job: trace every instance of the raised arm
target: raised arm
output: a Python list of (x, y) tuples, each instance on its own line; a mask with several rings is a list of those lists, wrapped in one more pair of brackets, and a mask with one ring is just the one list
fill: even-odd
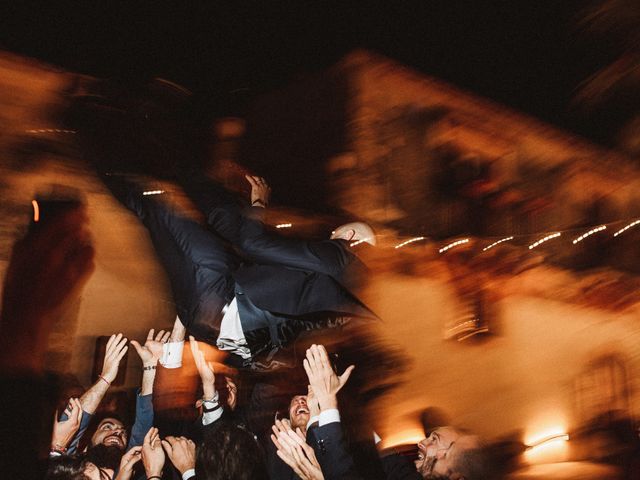
[(318, 402), (320, 407), (320, 415), (324, 411), (338, 409), (337, 394), (347, 382), (355, 366), (349, 366), (342, 375), (338, 376), (333, 370), (328, 355), (324, 346), (314, 344), (306, 351), (306, 357), (303, 361), (303, 365), (309, 379), (309, 383)]
[(141, 455), (146, 477), (149, 480), (154, 479), (161, 480), (163, 475), (163, 471), (165, 460), (165, 453), (162, 446), (158, 430), (159, 429), (151, 427), (145, 435), (142, 445)]
[(324, 448), (320, 449), (316, 453), (323, 473), (327, 479), (342, 478), (346, 475), (358, 478), (353, 459), (348, 451), (341, 424), (338, 408), (337, 394), (347, 382), (354, 368), (353, 365), (347, 368), (343, 374), (339, 376), (333, 371), (325, 348), (321, 345), (312, 345), (307, 351), (303, 364), (311, 387), (320, 407), (319, 424), (316, 434), (318, 444), (322, 444)]
[(163, 353), (163, 346), (168, 340), (170, 336), (170, 332), (166, 332), (161, 329), (154, 338), (154, 328), (148, 332), (148, 335), (144, 345), (140, 345), (137, 341), (133, 340), (131, 342), (141, 359), (143, 366), (143, 371), (142, 382), (140, 392), (140, 396), (151, 395), (153, 392), (153, 386), (158, 362)]
[(271, 193), (271, 189), (266, 182), (264, 178), (256, 176), (245, 175), (246, 180), (250, 183), (251, 187), (251, 205), (257, 207), (261, 207), (263, 208), (267, 206), (270, 198)]
[(128, 350), (127, 342), (127, 338), (123, 337), (122, 333), (111, 335), (106, 345), (105, 354), (102, 371), (95, 384), (86, 391), (80, 399), (83, 411), (93, 415), (111, 384), (115, 379), (117, 375), (120, 362)]
[(58, 411), (55, 412), (53, 430), (51, 442), (50, 456), (57, 456), (65, 454), (70, 443), (74, 437), (80, 426), (83, 412), (79, 399), (75, 398), (71, 398), (64, 412), (64, 420), (58, 418)]
[(143, 367), (143, 372), (141, 386), (140, 390), (136, 398), (136, 413), (135, 420), (128, 443), (127, 449), (142, 445), (143, 441), (145, 435), (153, 425), (154, 419), (154, 414), (152, 398), (153, 388), (156, 372), (157, 365), (163, 351), (163, 346), (167, 341), (171, 332), (159, 331), (154, 337), (154, 329), (150, 329), (144, 345), (140, 345), (136, 340), (131, 341), (142, 361)]
[(293, 469), (297, 476), (303, 480), (325, 480), (319, 463), (314, 452), (313, 448), (306, 443), (305, 437), (300, 428), (297, 428), (295, 432), (291, 429), (290, 423), (284, 421), (276, 420), (276, 424), (272, 427), (273, 433), (270, 438), (277, 448), (277, 454), (279, 458)]
[(215, 387), (215, 374), (212, 362), (207, 362), (205, 356), (198, 343), (193, 336), (189, 336), (190, 346), (195, 363), (202, 382), (203, 390), (202, 408), (203, 406), (202, 424), (206, 426), (211, 424), (220, 419), (224, 410), (219, 401), (219, 395)]

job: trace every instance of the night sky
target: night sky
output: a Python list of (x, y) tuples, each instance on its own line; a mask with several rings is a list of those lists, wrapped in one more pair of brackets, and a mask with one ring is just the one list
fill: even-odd
[(103, 77), (141, 78), (158, 75), (189, 87), (213, 113), (226, 114), (238, 98), (246, 99), (327, 67), (353, 48), (363, 47), (391, 57), (414, 68), (606, 144), (616, 127), (615, 121), (601, 114), (581, 113), (570, 104), (579, 83), (619, 54), (614, 43), (586, 34), (577, 26), (587, 4), (584, 0), (473, 2), (454, 1), (310, 2), (177, 2), (171, 7), (159, 2), (109, 2), (55, 1), (20, 3), (1, 13), (0, 48), (33, 57), (75, 71)]

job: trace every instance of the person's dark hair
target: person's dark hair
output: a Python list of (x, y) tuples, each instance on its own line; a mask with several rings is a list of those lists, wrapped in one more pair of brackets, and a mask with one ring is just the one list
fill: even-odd
[(84, 480), (87, 478), (84, 474), (85, 462), (82, 458), (63, 455), (49, 460), (47, 471), (45, 476), (45, 480)]
[(244, 428), (229, 422), (222, 422), (212, 430), (207, 432), (203, 441), (197, 451), (195, 471), (197, 476), (200, 480), (223, 480), (232, 478), (238, 480), (268, 480), (267, 468), (264, 453), (253, 434)]
[(116, 446), (109, 446), (101, 444), (90, 448), (85, 452), (83, 457), (86, 462), (90, 462), (98, 467), (111, 469), (115, 471), (119, 470), (120, 461), (124, 452)]

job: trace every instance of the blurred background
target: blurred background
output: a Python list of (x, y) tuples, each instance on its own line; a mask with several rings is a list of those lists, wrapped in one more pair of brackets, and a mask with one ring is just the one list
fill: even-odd
[[(113, 199), (97, 179), (79, 144), (79, 130), (109, 110), (126, 113), (127, 121), (107, 139), (114, 144), (136, 143), (135, 169), (154, 176), (187, 154), (202, 160), (209, 174), (242, 192), (242, 171), (264, 175), (273, 187), (275, 207), (267, 220), (293, 236), (321, 236), (339, 219), (356, 218), (369, 222), (379, 235), (379, 245), (364, 258), (373, 271), (361, 296), (384, 321), (374, 329), (379, 340), (407, 357), (389, 382), (399, 384), (376, 402), (374, 422), (385, 446), (412, 445), (443, 417), (498, 444), (517, 443), (532, 446), (519, 459), (514, 478), (629, 478), (637, 455), (640, 406), (640, 87), (640, 8), (634, 1), (552, 2), (403, 2), (395, 7), (339, 2), (254, 7), (247, 5), (126, 6), (55, 2), (14, 5), (0, 14), (0, 212), (0, 266), (4, 271), (12, 244), (29, 222), (32, 197), (55, 188), (75, 188), (87, 202), (98, 265), (72, 317), (62, 319), (49, 343), (50, 370), (73, 375), (82, 386), (91, 383), (97, 337), (119, 331), (142, 340), (150, 327), (170, 326), (175, 315), (167, 282), (144, 228)], [(139, 360), (131, 355), (120, 389), (124, 391), (139, 383)], [(77, 115), (77, 105), (91, 105), (95, 118)], [(157, 187), (170, 190), (181, 203), (180, 193), (161, 177)], [(536, 443), (551, 437), (558, 441), (536, 448)]]

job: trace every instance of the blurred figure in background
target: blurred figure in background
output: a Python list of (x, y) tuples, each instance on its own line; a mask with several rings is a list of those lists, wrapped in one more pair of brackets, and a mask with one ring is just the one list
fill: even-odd
[(39, 414), (46, 410), (47, 401), (43, 376), (43, 358), (54, 322), (76, 300), (94, 269), (93, 257), (94, 251), (87, 226), (88, 220), (84, 206), (77, 204), (45, 220), (15, 243), (5, 279), (0, 320), (0, 400), (3, 406), (0, 421), (0, 445), (4, 454), (0, 470), (5, 478), (38, 478), (37, 450), (38, 438), (50, 438), (50, 431), (42, 433)]

